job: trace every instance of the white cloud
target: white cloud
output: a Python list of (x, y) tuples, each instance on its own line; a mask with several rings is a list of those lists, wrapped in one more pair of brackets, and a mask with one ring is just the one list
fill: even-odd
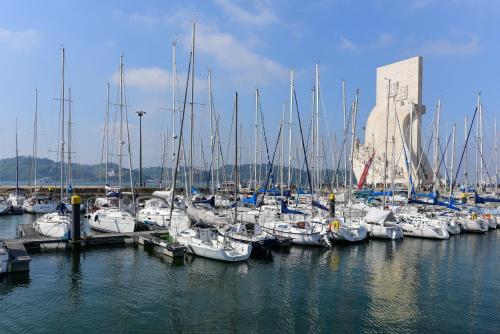
[(475, 54), (480, 52), (481, 48), (480, 42), (478, 36), (471, 34), (466, 34), (458, 37), (458, 34), (454, 34), (453, 38), (444, 38), (431, 41), (424, 44), (421, 49), (422, 53), (432, 54), (449, 55), (460, 55)]
[(214, 3), (226, 13), (232, 20), (242, 23), (260, 26), (281, 22), (276, 15), (269, 7), (265, 5), (261, 2), (257, 2), (256, 5), (257, 13), (253, 13), (237, 5), (236, 5), (234, 1), (224, 0), (214, 0)]
[[(288, 69), (277, 62), (267, 57), (261, 55), (249, 48), (247, 44), (239, 40), (231, 33), (219, 31), (217, 27), (211, 26), (198, 25), (197, 34), (197, 50), (213, 57), (223, 71), (230, 72), (231, 76), (239, 82), (244, 80), (254, 85), (268, 84), (270, 82), (276, 80), (286, 79), (288, 75)], [(184, 41), (189, 44), (189, 37)]]
[(10, 30), (0, 27), (0, 44), (4, 44), (13, 49), (23, 49), (25, 50), (30, 49), (36, 45), (42, 37), (42, 33), (33, 29), (29, 29), (21, 31), (14, 31)]
[[(158, 67), (148, 67), (146, 68), (125, 68), (125, 82), (128, 87), (138, 88), (147, 91), (164, 91), (172, 86), (172, 76), (170, 72), (166, 70), (162, 69)], [(119, 82), (119, 73), (117, 70), (112, 76), (112, 82)]]
[(380, 48), (385, 48), (390, 46), (394, 44), (396, 40), (396, 38), (394, 34), (392, 33), (382, 32), (384, 33), (379, 34), (375, 42), (375, 47)]
[(343, 51), (356, 51), (357, 49), (353, 42), (346, 38), (342, 36), (340, 38), (340, 42), (337, 48), (338, 50)]

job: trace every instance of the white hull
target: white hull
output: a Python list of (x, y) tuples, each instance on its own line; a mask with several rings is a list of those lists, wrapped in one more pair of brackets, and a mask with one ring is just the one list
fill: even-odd
[(285, 223), (277, 222), (273, 222), (271, 223), (262, 223), (261, 225), (264, 231), (274, 236), (282, 237), (287, 238), (292, 238), (291, 243), (299, 245), (307, 245), (312, 246), (323, 245), (322, 241), (323, 237), (320, 230), (315, 229), (311, 230), (307, 229), (301, 229), (292, 227)]
[(53, 203), (55, 204), (37, 204), (24, 206), (27, 213), (38, 214), (44, 214), (54, 212), (57, 208), (58, 204)]
[(365, 240), (367, 236), (367, 230), (364, 226), (354, 227), (349, 227), (341, 226), (337, 229), (331, 229), (328, 235), (329, 239), (335, 242), (359, 242)]
[(444, 226), (433, 226), (426, 224), (422, 224), (402, 223), (401, 226), (403, 230), (404, 236), (413, 237), (423, 238), (436, 239), (444, 240), (449, 238), (449, 234)]
[(488, 223), (482, 220), (477, 220), (465, 219), (461, 221), (460, 220), (460, 224), (462, 231), (467, 232), (483, 233), (488, 231), (489, 228)]
[[(169, 212), (164, 211), (162, 212), (152, 212), (144, 210), (140, 210), (137, 214), (137, 220), (144, 223), (149, 224), (154, 224), (160, 227), (168, 227), (170, 215)], [(180, 226), (189, 226), (189, 217), (183, 212), (179, 212), (175, 210), (172, 214), (172, 224)]]
[(125, 211), (120, 211), (114, 208), (108, 209), (101, 209), (91, 213), (88, 222), (91, 228), (95, 230), (103, 232), (118, 233), (129, 233), (134, 232), (135, 226), (135, 220), (133, 216), (129, 213)]
[(247, 260), (250, 256), (252, 248), (252, 245), (226, 239), (219, 235), (217, 239), (203, 240), (197, 238), (193, 230), (184, 230), (177, 238), (177, 242), (186, 247), (186, 251), (191, 254), (215, 260), (230, 262), (238, 262)]
[(402, 228), (399, 226), (386, 226), (375, 224), (366, 224), (367, 231), (370, 238), (391, 239), (395, 240), (396, 239), (403, 239), (404, 235)]
[(37, 219), (33, 224), (33, 229), (44, 236), (56, 238), (68, 238), (68, 232), (70, 229), (70, 220), (68, 216), (57, 213), (48, 213)]

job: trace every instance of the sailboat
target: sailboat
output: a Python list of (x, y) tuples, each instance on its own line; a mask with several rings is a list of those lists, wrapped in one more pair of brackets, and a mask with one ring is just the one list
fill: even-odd
[(10, 214), (22, 214), (24, 211), (23, 204), (26, 197), (19, 187), (19, 168), (18, 145), (17, 121), (16, 117), (16, 133), (15, 137), (16, 159), (16, 187), (15, 191), (11, 192), (8, 197), (7, 203), (10, 207)]
[(119, 106), (120, 112), (119, 137), (119, 186), (115, 194), (118, 202), (116, 206), (105, 206), (95, 209), (90, 213), (88, 223), (92, 229), (102, 232), (108, 232), (127, 233), (134, 232), (135, 228), (135, 219), (130, 212), (126, 211), (123, 204), (122, 181), (122, 168), (123, 146), (126, 143), (123, 141), (124, 91), (124, 72), (123, 55), (121, 55), (120, 62), (120, 102)]
[(44, 214), (48, 213), (53, 212), (57, 209), (57, 203), (52, 198), (52, 194), (47, 195), (40, 192), (38, 188), (37, 171), (37, 124), (38, 112), (37, 108), (38, 104), (38, 91), (39, 90), (35, 89), (35, 105), (34, 126), (33, 149), (33, 162), (34, 190), (30, 197), (25, 200), (23, 204), (24, 209), (27, 213), (40, 214)]
[(63, 238), (68, 238), (71, 224), (70, 218), (64, 202), (64, 178), (65, 136), (64, 128), (65, 122), (65, 83), (64, 79), (65, 61), (65, 49), (62, 47), (62, 59), (61, 76), (62, 80), (61, 87), (61, 97), (60, 101), (61, 105), (61, 132), (60, 139), (61, 137), (60, 156), (60, 202), (57, 208), (57, 211), (45, 214), (37, 219), (33, 224), (33, 229), (39, 233), (48, 237)]
[[(331, 243), (339, 242), (356, 243), (366, 240), (368, 233), (367, 228), (361, 224), (360, 217), (354, 217), (351, 207), (353, 205), (352, 194), (353, 185), (352, 180), (353, 159), (354, 153), (354, 145), (356, 126), (356, 119), (358, 107), (358, 92), (356, 92), (356, 98), (353, 104), (352, 109), (353, 115), (351, 139), (350, 179), (349, 182), (348, 199), (349, 207), (347, 216), (345, 213), (327, 218), (327, 237)], [(381, 225), (381, 229), (387, 229), (387, 226)]]

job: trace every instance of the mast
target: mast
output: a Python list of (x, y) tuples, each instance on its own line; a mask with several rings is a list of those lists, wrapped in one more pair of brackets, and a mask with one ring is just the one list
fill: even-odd
[(495, 160), (495, 187), (493, 188), (497, 189), (498, 187), (498, 174), (499, 170), (498, 163), (498, 143), (497, 130), (497, 126), (496, 117), (494, 120), (494, 136)]
[(195, 37), (196, 21), (193, 21), (192, 30), (192, 55), (191, 84), (191, 110), (190, 119), (191, 123), (190, 140), (190, 164), (189, 187), (189, 192), (193, 185), (193, 149), (194, 141), (193, 143), (194, 121), (194, 86), (195, 64)]
[[(176, 46), (177, 41), (175, 39), (172, 43), (172, 122), (171, 126), (172, 132), (172, 172), (172, 179), (175, 175), (174, 166), (176, 157), (175, 144), (176, 137), (175, 130), (175, 123), (176, 101)], [(173, 178), (172, 183), (173, 185)]]
[(238, 175), (238, 94), (239, 93), (235, 92), (235, 175), (234, 196), (234, 200), (235, 204), (234, 211), (234, 223), (238, 222), (237, 221), (237, 208), (238, 204), (237, 200), (238, 196), (238, 182), (239, 184)]
[[(478, 165), (479, 136), (479, 132), (480, 128), (479, 125), (480, 121), (476, 123), (476, 134), (475, 136), (476, 140), (475, 157), (475, 187), (476, 191), (479, 184)], [(478, 93), (477, 100), (477, 107), (479, 115), (479, 119), (481, 117), (480, 102), (480, 93)]]
[(65, 50), (63, 46), (62, 50), (62, 56), (61, 77), (62, 81), (61, 88), (61, 101), (60, 99), (61, 107), (61, 133), (60, 137), (61, 143), (61, 148), (60, 155), (61, 153), (60, 162), (60, 197), (61, 203), (63, 203), (64, 191), (64, 151), (64, 133), (65, 135), (64, 127), (65, 123), (64, 119), (65, 113), (64, 115), (65, 99), (65, 80), (64, 82), (65, 77), (64, 73), (65, 69)]
[(353, 179), (352, 175), (353, 171), (353, 161), (354, 147), (354, 143), (356, 132), (356, 122), (358, 106), (359, 89), (357, 89), (356, 92), (356, 96), (355, 98), (353, 112), (354, 112), (353, 117), (352, 127), (351, 148), (350, 165), (349, 188), (349, 203), (352, 203), (352, 193), (353, 183), (352, 179)]
[(35, 89), (35, 106), (34, 127), (33, 147), (34, 165), (34, 188), (36, 191), (37, 187), (37, 125), (38, 105), (38, 91), (39, 90)]
[(288, 175), (287, 188), (290, 189), (291, 185), (291, 175), (292, 153), (291, 155), (292, 147), (292, 128), (293, 106), (293, 101), (294, 79), (294, 68), (290, 68), (290, 95), (289, 116), (289, 129), (288, 162)]
[(455, 143), (455, 136), (456, 126), (454, 123), (452, 130), (452, 149), (451, 153), (450, 170), (450, 199), (453, 198), (452, 188), (453, 182), (454, 184), (453, 173), (454, 163)]
[(383, 162), (384, 164), (383, 191), (383, 207), (385, 210), (386, 202), (386, 191), (387, 183), (386, 185), (387, 175), (387, 160), (388, 138), (388, 126), (390, 107), (390, 103), (391, 79), (385, 79), (388, 81), (387, 98), (387, 104), (386, 117), (385, 128), (386, 126), (385, 133), (385, 141), (384, 158)]
[(16, 196), (19, 196), (19, 168), (18, 149), (18, 141), (17, 122), (17, 118), (16, 116), (16, 121), (15, 130), (16, 134), (15, 138), (16, 152)]
[[(284, 163), (284, 136), (282, 135), (280, 139), (281, 141), (280, 160), (280, 183), (281, 197), (283, 197), (283, 183)], [(285, 116), (286, 102), (284, 102), (283, 105), (282, 115), (281, 126), (283, 130), (285, 125), (284, 123), (285, 121)]]
[(316, 154), (316, 188), (321, 192), (320, 168), (320, 153), (319, 148), (320, 150), (319, 135), (319, 64), (316, 63), (315, 68), (315, 97), (316, 127), (316, 131), (315, 133), (316, 137), (315, 141), (316, 145), (315, 144)]
[[(346, 112), (346, 103), (345, 84), (345, 80), (342, 80), (342, 99), (343, 117), (344, 137), (344, 141), (346, 140), (347, 136)], [(344, 153), (344, 190), (347, 186), (347, 151), (345, 148)]]
[(484, 166), (483, 145), (483, 137), (484, 133), (483, 132), (483, 116), (482, 105), (480, 102), (479, 109), (479, 142), (480, 148), (479, 146), (480, 152), (480, 182), (482, 188), (484, 185)]
[[(467, 192), (468, 186), (468, 163), (467, 152), (468, 150), (467, 145), (464, 149), (465, 159), (465, 169), (464, 173), (465, 179), (465, 191), (463, 192)], [(465, 143), (467, 139), (468, 123), (468, 119), (467, 116), (465, 116), (464, 121), (464, 139)]]
[(437, 190), (439, 187), (439, 181), (438, 176), (439, 170), (439, 131), (440, 121), (441, 103), (441, 99), (439, 99), (437, 105), (436, 119), (435, 128), (435, 136), (434, 157), (434, 190)]
[(259, 91), (260, 90), (256, 89), (255, 94), (255, 135), (254, 133), (255, 138), (255, 142), (254, 163), (254, 186), (256, 191), (257, 191), (258, 183), (257, 168), (258, 150), (258, 115), (259, 95)]
[[(120, 60), (120, 83), (119, 92), (120, 90), (119, 97), (120, 101), (119, 106), (120, 117), (119, 134), (119, 187), (121, 191), (122, 185), (122, 169), (123, 147), (124, 143), (123, 138), (123, 82), (124, 84), (123, 64), (124, 54), (122, 53)], [(121, 210), (121, 198), (119, 201), (119, 210)]]
[(215, 163), (214, 154), (214, 144), (215, 136), (214, 138), (213, 119), (213, 105), (212, 96), (211, 73), (211, 69), (209, 69), (208, 74), (208, 88), (209, 94), (208, 99), (210, 115), (210, 137), (211, 159), (210, 169), (211, 177), (211, 195), (213, 196), (215, 192), (214, 177), (214, 161)]
[(67, 132), (68, 147), (67, 158), (68, 156), (67, 173), (66, 182), (67, 186), (71, 186), (72, 182), (72, 157), (71, 159), (72, 153), (72, 148), (71, 127), (72, 118), (71, 107), (71, 90), (69, 87), (68, 94), (68, 134)]
[(106, 108), (105, 129), (105, 185), (108, 185), (108, 176), (109, 150), (109, 117), (110, 95), (110, 86), (109, 81), (106, 86)]

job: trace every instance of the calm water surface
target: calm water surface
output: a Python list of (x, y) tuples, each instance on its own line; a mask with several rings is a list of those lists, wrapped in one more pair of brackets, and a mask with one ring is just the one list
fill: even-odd
[[(270, 332), (284, 333), (325, 332), (483, 332), (498, 332), (500, 328), (500, 230), (481, 235), (460, 235), (445, 241), (422, 240), (407, 238), (400, 242), (371, 241), (365, 244), (336, 247), (331, 250), (295, 247), (288, 252), (274, 254), (274, 260), (270, 262), (251, 260), (245, 263), (229, 264), (191, 257), (182, 262), (176, 262), (151, 250), (132, 246), (92, 249), (81, 253), (57, 252), (33, 255), (29, 275), (8, 276), (0, 279), (0, 333), (109, 332), (241, 332), (249, 333)], [(0, 217), (0, 238), (14, 237), (16, 224), (30, 222), (32, 217), (24, 216)]]

